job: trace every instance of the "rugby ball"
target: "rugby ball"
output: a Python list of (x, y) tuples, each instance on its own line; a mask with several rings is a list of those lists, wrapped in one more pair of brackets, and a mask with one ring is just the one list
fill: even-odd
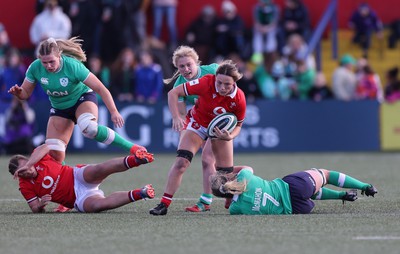
[(209, 124), (207, 130), (207, 134), (210, 138), (214, 138), (215, 137), (214, 128), (217, 127), (221, 130), (227, 130), (230, 134), (236, 126), (237, 124), (237, 118), (235, 114), (231, 113), (222, 113), (224, 114), (217, 115)]

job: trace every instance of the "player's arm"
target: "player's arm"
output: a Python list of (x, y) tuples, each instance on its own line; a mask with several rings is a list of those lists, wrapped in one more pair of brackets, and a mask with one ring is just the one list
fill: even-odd
[(173, 122), (173, 126), (172, 126), (174, 130), (179, 131), (183, 128), (184, 120), (180, 116), (179, 104), (178, 100), (179, 96), (185, 96), (183, 85), (179, 85), (168, 92), (168, 103), (169, 109), (171, 113)]
[(34, 88), (35, 88), (35, 84), (26, 79), (24, 79), (23, 83), (20, 87), (18, 84), (16, 84), (9, 89), (8, 92), (8, 93), (12, 94), (21, 100), (25, 100), (29, 98), (33, 92)]
[(27, 163), (26, 163), (25, 167), (29, 167), (33, 166), (42, 159), (45, 155), (49, 153), (50, 150), (47, 144), (43, 144), (35, 148), (35, 149), (29, 158)]
[(29, 207), (30, 207), (33, 213), (41, 213), (45, 212), (45, 208), (47, 204), (51, 201), (51, 196), (50, 194), (46, 194), (41, 198), (36, 199), (28, 203)]
[(110, 92), (109, 91), (103, 84), (93, 73), (89, 73), (89, 75), (84, 82), (85, 86), (86, 85), (98, 94), (99, 94), (110, 113), (111, 115), (111, 119), (116, 126), (120, 128), (124, 125), (124, 120), (120, 114), (117, 108)]

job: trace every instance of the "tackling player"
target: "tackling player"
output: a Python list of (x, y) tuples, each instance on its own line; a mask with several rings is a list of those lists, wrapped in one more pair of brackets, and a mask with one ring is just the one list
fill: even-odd
[[(207, 128), (211, 120), (216, 116), (225, 112), (230, 112), (236, 115), (238, 123), (232, 133), (216, 129), (216, 138), (211, 139), (211, 145), (213, 153), (215, 157), (215, 166), (217, 171), (229, 173), (233, 171), (233, 139), (240, 133), (241, 127), (245, 117), (246, 105), (245, 94), (236, 86), (236, 81), (242, 77), (233, 61), (228, 60), (221, 63), (218, 68), (215, 75), (207, 75), (199, 79), (193, 80), (178, 86), (171, 90), (168, 94), (168, 102), (172, 117), (172, 128), (177, 131), (186, 130), (181, 136), (177, 152), (177, 157), (168, 174), (168, 178), (160, 204), (156, 207), (150, 210), (150, 214), (157, 215), (165, 215), (172, 200), (174, 194), (180, 186), (182, 179), (184, 173), (189, 166), (193, 157), (203, 144), (207, 137)], [(185, 120), (180, 116), (178, 101), (179, 96), (198, 95), (198, 100), (194, 106), (190, 109)]]
[(354, 190), (348, 192), (335, 190), (324, 187), (327, 183), (338, 187), (361, 190), (366, 196), (373, 196), (377, 193), (377, 189), (370, 184), (362, 182), (352, 177), (340, 172), (323, 169), (313, 169), (302, 171), (269, 181), (254, 175), (252, 167), (246, 166), (236, 166), (233, 173), (221, 175), (217, 173), (210, 178), (213, 194), (218, 197), (229, 198), (233, 198), (229, 208), (230, 214), (262, 215), (263, 214), (307, 214), (311, 212), (314, 206), (314, 202), (310, 199), (318, 200), (335, 199), (346, 201), (355, 201), (358, 193)]

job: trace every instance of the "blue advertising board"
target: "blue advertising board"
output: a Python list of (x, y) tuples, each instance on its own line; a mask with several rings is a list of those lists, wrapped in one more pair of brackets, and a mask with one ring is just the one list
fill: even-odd
[[(235, 147), (235, 152), (316, 152), (339, 151), (380, 151), (379, 132), (379, 104), (374, 101), (357, 101), (353, 102), (327, 101), (320, 102), (298, 101), (267, 101), (261, 100), (247, 106), (246, 117), (241, 133), (234, 141)], [(118, 103), (117, 106), (126, 123), (123, 128), (113, 128), (107, 108), (102, 103), (99, 107), (99, 123), (115, 129), (120, 135), (129, 140), (147, 147), (150, 152), (175, 152), (178, 142), (178, 133), (171, 129), (171, 117), (166, 101), (154, 105)], [(68, 152), (122, 152), (119, 148), (104, 145), (83, 137), (77, 125), (68, 147)], [(48, 117), (49, 103), (45, 101), (32, 105), (36, 112), (36, 119), (38, 127), (38, 132), (45, 133)], [(0, 135), (4, 133), (4, 110), (0, 110)]]

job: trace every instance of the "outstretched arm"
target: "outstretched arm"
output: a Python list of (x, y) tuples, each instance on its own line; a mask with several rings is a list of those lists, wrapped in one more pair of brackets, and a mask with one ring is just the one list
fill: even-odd
[(35, 85), (26, 79), (22, 82), (24, 83), (20, 86), (16, 84), (9, 89), (8, 92), (8, 93), (12, 94), (21, 100), (25, 100), (29, 98), (31, 95), (35, 87)]
[(115, 126), (121, 128), (124, 124), (124, 120), (117, 109), (117, 108), (110, 92), (97, 77), (92, 73), (90, 73), (88, 77), (85, 81), (84, 83), (98, 94), (99, 94), (110, 113), (111, 115), (111, 119)]

